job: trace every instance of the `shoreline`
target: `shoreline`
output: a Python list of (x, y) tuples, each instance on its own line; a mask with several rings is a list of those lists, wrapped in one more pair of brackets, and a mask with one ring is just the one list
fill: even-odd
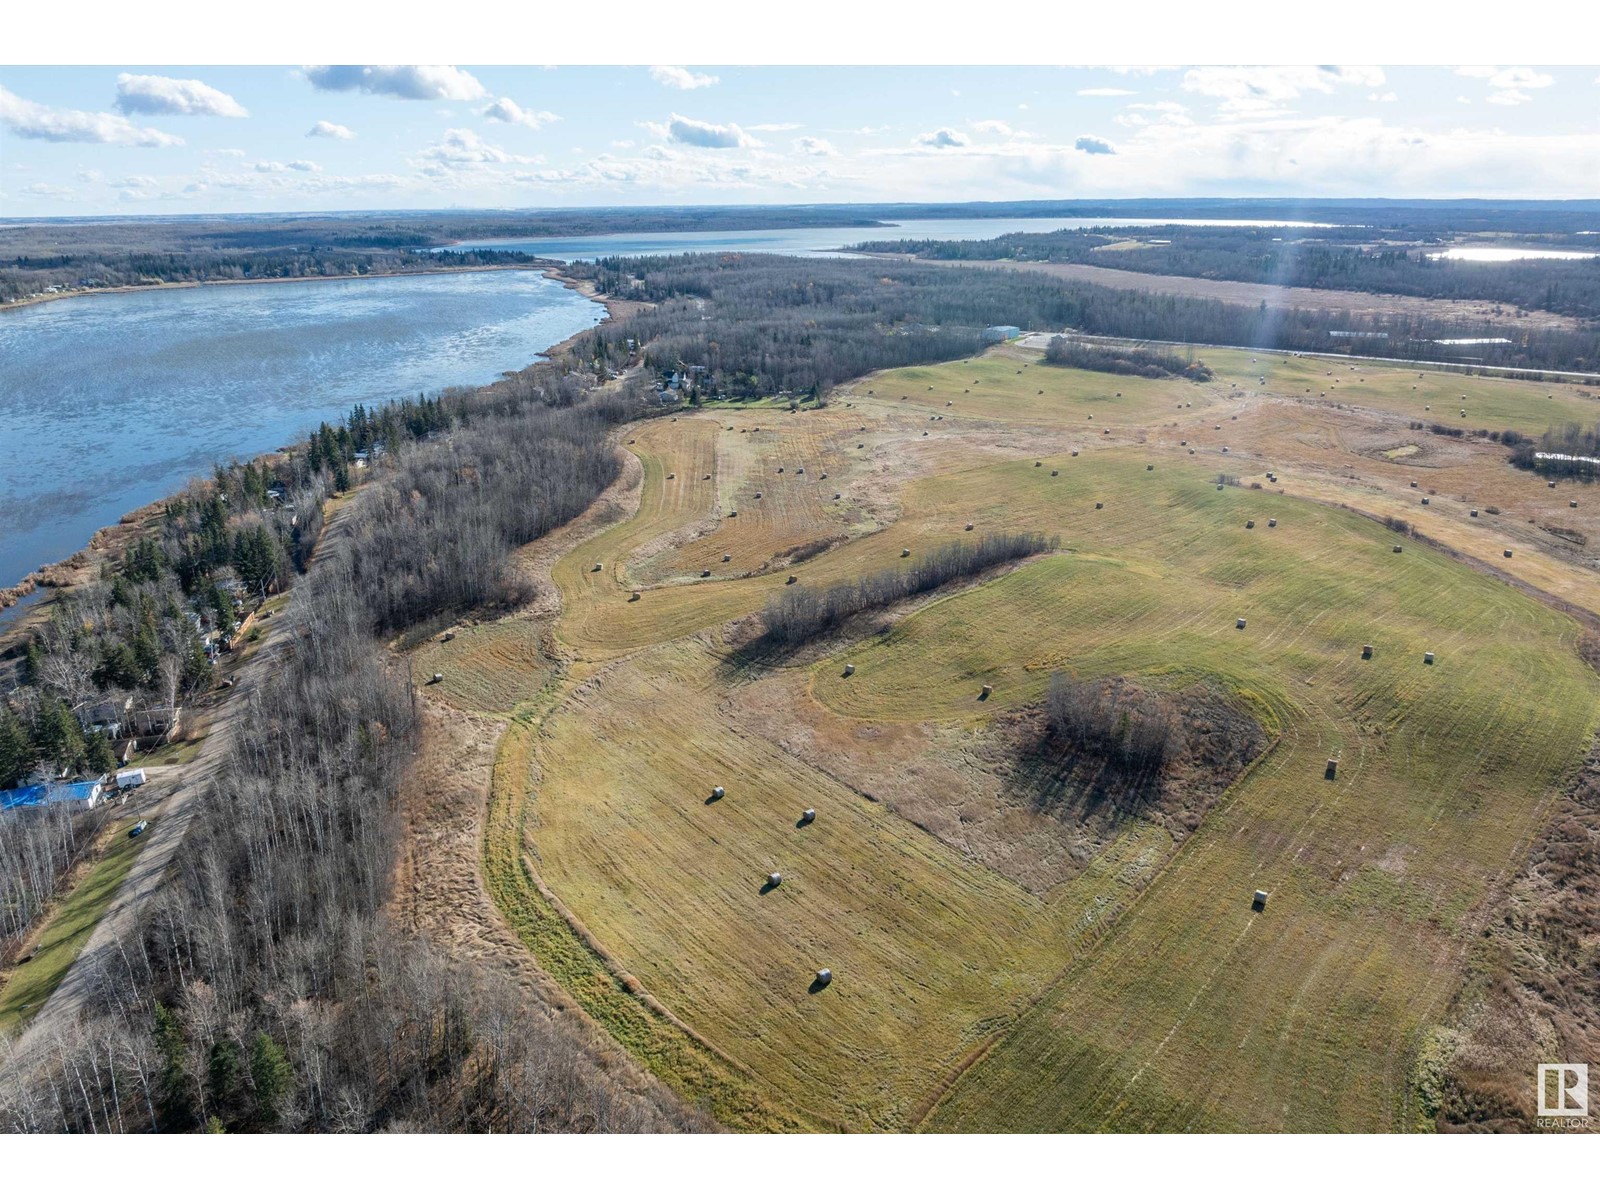
[(0, 303), (0, 312), (19, 310), (55, 301), (95, 296), (110, 296), (152, 291), (194, 289), (205, 287), (328, 282), (352, 282), (375, 279), (499, 271), (534, 271), (549, 272), (548, 259), (525, 263), (453, 266), (372, 272), (354, 275), (307, 275), (276, 278), (224, 279), (197, 281), (179, 281), (79, 289)]
[[(149, 521), (158, 516), (170, 496), (165, 494), (121, 516), (116, 523), (96, 529), (81, 548), (60, 560), (37, 567), (13, 585), (0, 586), (0, 656), (9, 653), (20, 640), (21, 633), (41, 621), (56, 596), (89, 578), (98, 566), (121, 552), (132, 531), (143, 532)], [(474, 271), (533, 270), (602, 306), (606, 312), (599, 321), (536, 353), (531, 361), (507, 375), (528, 369), (571, 350), (578, 340), (603, 325), (650, 306), (642, 302), (617, 299), (598, 291), (592, 282), (564, 274), (565, 264), (544, 260), (535, 263), (446, 268), (344, 277), (308, 276), (277, 280), (234, 280), (214, 282), (240, 284), (309, 282), (460, 273)], [(206, 286), (210, 285), (184, 282), (76, 292), (1, 305), (0, 310), (76, 296)], [(284, 453), (282, 446), (253, 456), (247, 461), (256, 462)], [(26, 605), (27, 612), (13, 611), (41, 591), (47, 593)]]

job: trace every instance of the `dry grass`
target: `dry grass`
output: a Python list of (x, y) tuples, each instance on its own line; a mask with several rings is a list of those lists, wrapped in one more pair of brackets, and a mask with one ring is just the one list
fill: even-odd
[[(495, 713), (525, 701), (500, 746), (483, 861), (487, 885), (513, 929), (560, 985), (658, 1075), (736, 1127), (1393, 1129), (1416, 1124), (1413, 1065), (1455, 990), (1492, 881), (1513, 872), (1600, 716), (1600, 687), (1577, 655), (1575, 621), (1419, 542), (1391, 556), (1392, 533), (1339, 505), (1405, 516), (1460, 552), (1488, 560), (1516, 532), (1515, 578), (1600, 611), (1595, 582), (1508, 516), (1489, 526), (1443, 485), (1424, 511), (1406, 484), (1419, 473), (1528, 508), (1559, 502), (1563, 525), (1590, 517), (1504, 464), (1504, 451), (1407, 430), (1410, 380), (1341, 382), (1343, 409), (1293, 395), (1328, 367), (1212, 352), (1213, 384), (1134, 380), (1047, 368), (1008, 348), (977, 361), (876, 375), (818, 414), (722, 413), (631, 427), (642, 480), (639, 508), (554, 562), (556, 675), (515, 644), (504, 669), (485, 647), (480, 673), (506, 682), (457, 699)], [(1132, 817), (1093, 845), (1045, 815), (989, 798), (994, 763), (974, 760), (995, 724), (1038, 700), (1053, 669), (1168, 688), (1202, 683), (1227, 690), (1280, 740), (1176, 851), (1168, 830)], [(1066, 550), (854, 633), (855, 641), (781, 663), (751, 664), (738, 649), (750, 618), (791, 572), (784, 551), (842, 531), (848, 538), (792, 570), (810, 585), (852, 579), (965, 533), (965, 526), (1061, 533)], [(1484, 411), (1542, 429), (1542, 392), (1450, 376), (1438, 388), (1481, 389)], [(1213, 486), (1217, 470), (1259, 480), (1272, 468), (1288, 494)], [(1081, 409), (1113, 432), (1083, 437), (1070, 416)], [(951, 787), (970, 792), (948, 808), (914, 803)], [(831, 988), (808, 990), (817, 967), (835, 970)], [(1254, 887), (1273, 893), (1265, 913), (1249, 911)], [(835, 510), (832, 490), (871, 498)], [(1413, 443), (1418, 454), (1391, 461), (1382, 451)]]

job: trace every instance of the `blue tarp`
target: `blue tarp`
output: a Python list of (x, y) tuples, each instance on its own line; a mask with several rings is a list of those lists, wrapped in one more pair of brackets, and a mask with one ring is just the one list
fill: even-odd
[(100, 786), (95, 780), (66, 784), (37, 784), (26, 787), (0, 791), (0, 812), (21, 807), (37, 807), (72, 801), (87, 802), (95, 798), (95, 791)]

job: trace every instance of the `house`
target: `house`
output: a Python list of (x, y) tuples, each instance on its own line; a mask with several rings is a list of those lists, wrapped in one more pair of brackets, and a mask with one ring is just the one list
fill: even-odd
[(129, 724), (132, 732), (139, 739), (154, 737), (169, 739), (177, 734), (181, 721), (181, 706), (176, 707), (160, 704), (132, 712)]
[(125, 697), (120, 702), (110, 699), (91, 704), (80, 704), (74, 712), (84, 733), (102, 732), (115, 741), (126, 722), (133, 705), (131, 697)]
[(102, 798), (103, 784), (98, 780), (69, 783), (41, 783), (0, 791), (0, 811), (9, 811), (16, 808), (37, 808), (65, 804), (93, 808)]
[(1021, 331), (1019, 327), (1011, 325), (995, 325), (986, 328), (983, 332), (982, 339), (985, 344), (995, 344), (1005, 342), (1021, 336)]

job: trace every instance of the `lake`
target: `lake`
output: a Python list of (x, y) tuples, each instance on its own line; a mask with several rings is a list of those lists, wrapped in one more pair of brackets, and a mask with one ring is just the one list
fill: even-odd
[(1228, 227), (1330, 227), (1310, 222), (1151, 218), (977, 218), (971, 219), (909, 220), (877, 227), (845, 226), (736, 231), (613, 234), (564, 237), (487, 239), (464, 241), (443, 250), (490, 249), (518, 251), (561, 261), (585, 261), (604, 257), (738, 252), (769, 253), (803, 257), (848, 257), (839, 248), (867, 241), (910, 240), (984, 240), (1010, 233), (1046, 233), (1064, 229), (1115, 228), (1168, 225)]
[(75, 297), (0, 313), (0, 587), (9, 586), (43, 563), (59, 560), (82, 548), (95, 530), (173, 491), (220, 460), (250, 456), (285, 445), (321, 421), (343, 417), (355, 403), (372, 404), (454, 385), (481, 385), (530, 364), (548, 347), (599, 322), (604, 307), (532, 271), (493, 271), (328, 281), (227, 285)]

